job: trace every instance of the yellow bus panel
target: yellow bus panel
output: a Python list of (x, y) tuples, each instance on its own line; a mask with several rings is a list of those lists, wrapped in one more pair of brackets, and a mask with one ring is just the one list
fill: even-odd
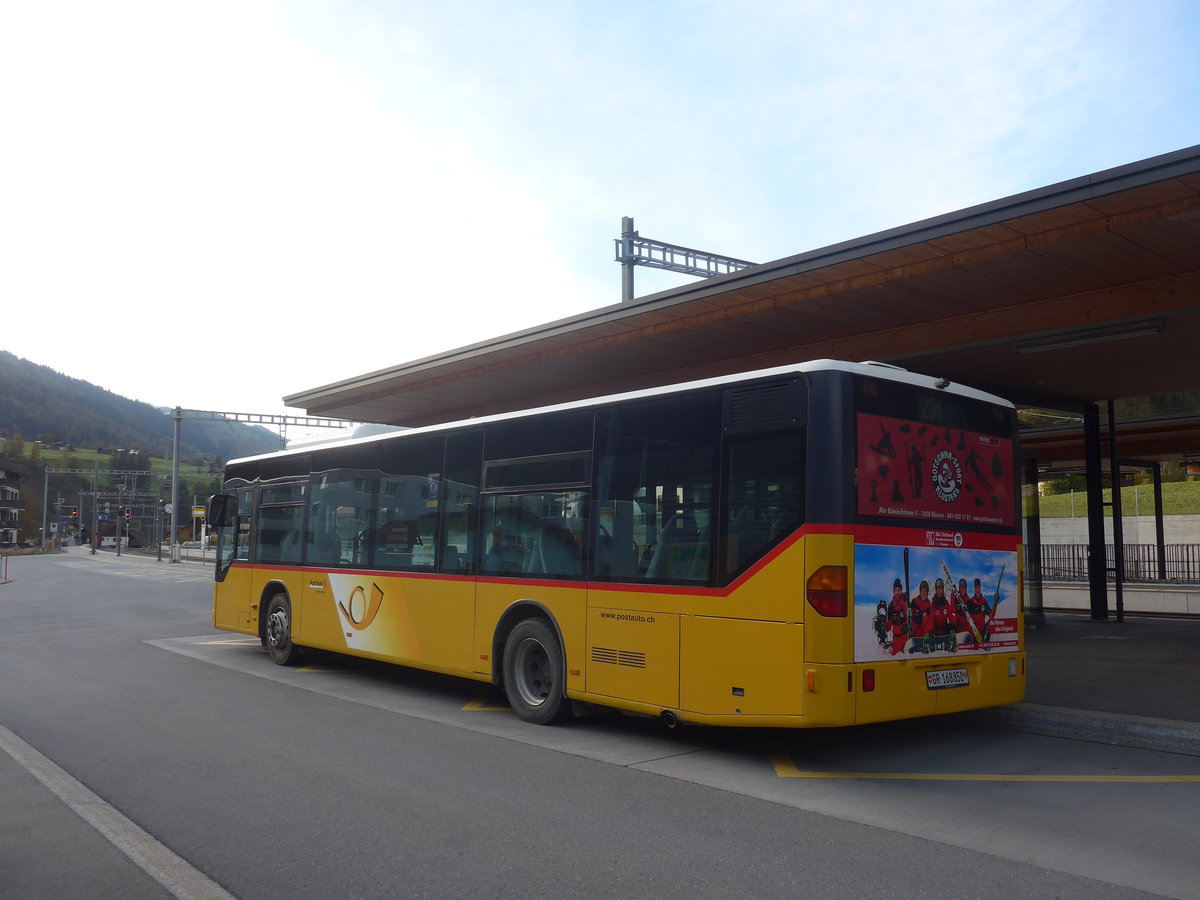
[(820, 615), (810, 607), (806, 609), (806, 623), (804, 657), (811, 664), (848, 664), (854, 660), (854, 643), (853, 620), (850, 610), (853, 606), (854, 590), (854, 540), (849, 534), (808, 534), (805, 540), (805, 564), (803, 568), (790, 569), (793, 573), (804, 572), (797, 589), (804, 598), (808, 580), (821, 566), (841, 566), (846, 568), (847, 616), (831, 617)]
[(623, 699), (674, 709), (679, 703), (680, 653), (680, 617), (661, 613), (615, 609), (589, 609), (587, 621), (586, 687), (589, 694)]
[(804, 625), (702, 617), (683, 617), (680, 627), (680, 708), (684, 711), (712, 715), (800, 715), (803, 711), (803, 667)]
[(459, 580), (406, 577), (381, 573), (333, 572), (310, 569), (303, 574), (303, 627), (296, 641), (304, 645), (385, 659), (440, 671), (466, 674), (472, 672), (471, 635), (474, 618), (473, 584)]
[(500, 671), (502, 659), (492, 659), (494, 639), (498, 625), (513, 608), (526, 609), (516, 616), (517, 620), (537, 616), (551, 620), (551, 627), (558, 631), (562, 640), (566, 672), (567, 691), (580, 692), (584, 691), (585, 623), (584, 615), (586, 591), (580, 584), (569, 582), (557, 583), (545, 581), (528, 582), (482, 579), (475, 584), (475, 606), (473, 668), (478, 675), (491, 675)]
[(258, 596), (252, 589), (254, 578), (253, 570), (244, 566), (234, 566), (229, 569), (224, 582), (217, 583), (214, 588), (213, 624), (216, 628), (253, 634), (257, 634)]

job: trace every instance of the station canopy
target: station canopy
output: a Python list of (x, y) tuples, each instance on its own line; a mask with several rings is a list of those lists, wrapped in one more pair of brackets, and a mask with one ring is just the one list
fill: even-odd
[[(284, 402), (312, 414), (411, 427), (821, 358), (882, 361), (992, 391), (1023, 405), (1068, 409), (1091, 402), (1200, 389), (1200, 152), (1196, 146), (698, 282), (287, 396)], [(1200, 423), (1179, 421), (1158, 428), (1145, 445), (1186, 455), (1189, 440), (1200, 457)]]

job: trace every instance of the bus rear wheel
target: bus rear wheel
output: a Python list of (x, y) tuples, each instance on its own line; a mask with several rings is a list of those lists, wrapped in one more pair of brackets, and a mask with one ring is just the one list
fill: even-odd
[(514, 712), (524, 721), (534, 724), (547, 724), (564, 721), (572, 717), (572, 707), (564, 692), (565, 680), (564, 655), (556, 634), (544, 618), (531, 618), (522, 621), (514, 627), (505, 644), (502, 667), (504, 688)]
[(271, 598), (267, 607), (265, 630), (265, 644), (272, 659), (276, 664), (287, 666), (296, 664), (299, 660), (300, 650), (292, 641), (290, 624), (291, 618), (290, 602), (286, 594), (278, 593)]

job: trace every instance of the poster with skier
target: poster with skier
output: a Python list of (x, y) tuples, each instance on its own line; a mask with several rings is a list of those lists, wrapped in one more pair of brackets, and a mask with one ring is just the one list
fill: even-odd
[(878, 528), (859, 531), (859, 542), (855, 548), (855, 659), (860, 662), (905, 658), (920, 658), (1013, 650), (1018, 647), (1017, 555), (1013, 538), (943, 530)]

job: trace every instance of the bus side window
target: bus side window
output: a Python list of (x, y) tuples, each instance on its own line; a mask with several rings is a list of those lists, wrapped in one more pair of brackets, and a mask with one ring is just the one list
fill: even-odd
[(707, 584), (711, 581), (716, 501), (715, 481), (716, 475), (720, 395), (706, 392), (683, 398), (632, 402), (600, 411), (597, 415), (596, 503), (597, 517), (593, 574), (596, 579), (630, 582), (649, 581), (686, 584)]
[(442, 554), (439, 571), (448, 574), (466, 574), (470, 572), (471, 520), (476, 508), (476, 502), (474, 490), (470, 488), (461, 489), (453, 485), (448, 485), (447, 496), (443, 503), (445, 509), (443, 526), (444, 532)]
[(403, 475), (387, 477), (382, 480), (379, 508), (373, 531), (373, 544), (376, 566), (389, 569), (431, 571), (435, 563), (437, 517), (441, 484), (437, 476), (427, 475)]
[(343, 472), (317, 477), (312, 486), (305, 542), (305, 562), (311, 565), (370, 565), (370, 547), (359, 538), (371, 525), (377, 478)]
[(486, 496), (482, 527), (484, 552), (481, 567), (482, 574), (562, 578), (579, 578), (583, 572), (582, 542), (586, 529), (586, 521), (582, 514), (586, 508), (587, 491), (536, 491), (525, 493)]
[(287, 506), (265, 506), (260, 508), (256, 544), (256, 558), (259, 563), (300, 563), (303, 534), (304, 505), (289, 505)]
[(796, 529), (802, 522), (804, 505), (805, 443), (803, 430), (733, 439), (726, 446), (726, 492), (723, 567), (723, 575), (728, 578), (745, 569)]
[(445, 485), (442, 475), (445, 440), (441, 435), (406, 440), (386, 445), (380, 451), (380, 465), (384, 473), (380, 482), (376, 511), (366, 537), (374, 556), (374, 566), (383, 569), (430, 572), (435, 569), (438, 547), (437, 532)]
[(234, 554), (233, 559), (248, 560), (250, 553), (251, 515), (239, 515), (237, 519)]
[(237, 502), (238, 515), (236, 519), (235, 534), (235, 545), (232, 558), (240, 560), (248, 560), (250, 555), (251, 533), (251, 511), (253, 507), (253, 490), (246, 489), (238, 491)]
[(659, 531), (648, 533), (647, 564), (644, 575), (647, 579), (689, 583), (708, 582), (713, 538), (712, 492), (710, 483), (706, 481), (682, 485), (655, 486), (654, 491), (656, 498), (657, 521), (664, 523)]
[(473, 572), (479, 559), (480, 547), (476, 538), (483, 439), (483, 429), (471, 429), (450, 434), (446, 437), (442, 489), (441, 537), (443, 545), (439, 571), (450, 574), (468, 574)]

